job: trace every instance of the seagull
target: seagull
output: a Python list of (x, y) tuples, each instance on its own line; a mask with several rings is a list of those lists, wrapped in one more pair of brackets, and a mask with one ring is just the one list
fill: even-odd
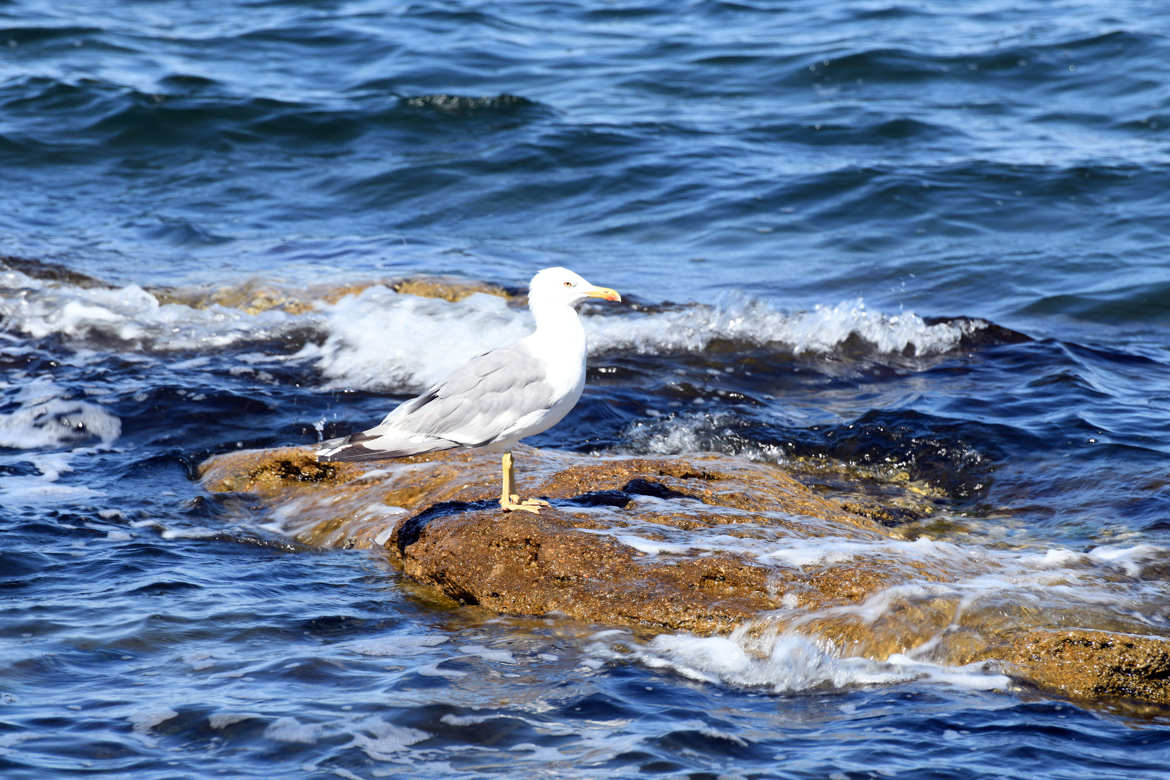
[(591, 297), (621, 303), (621, 296), (613, 289), (595, 286), (565, 267), (542, 268), (530, 281), (528, 303), (536, 324), (535, 331), (515, 344), (499, 347), (477, 356), (439, 383), (393, 409), (376, 427), (323, 443), (316, 456), (323, 461), (373, 461), (457, 448), (503, 448), (500, 509), (537, 513), (549, 502), (539, 499), (523, 499), (516, 493), (512, 445), (522, 439), (543, 432), (558, 423), (578, 403), (585, 381), (586, 336), (574, 306)]

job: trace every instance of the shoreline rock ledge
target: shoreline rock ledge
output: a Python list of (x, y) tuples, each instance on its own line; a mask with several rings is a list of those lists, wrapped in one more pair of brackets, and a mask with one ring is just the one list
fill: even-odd
[(476, 451), (434, 453), (373, 465), (319, 463), (307, 448), (226, 452), (200, 465), (200, 481), (209, 492), (249, 494), (266, 521), (303, 545), (379, 550), (411, 577), (461, 603), (512, 615), (558, 615), (593, 623), (630, 627), (644, 634), (679, 631), (742, 636), (757, 650), (784, 633), (801, 633), (836, 654), (884, 661), (896, 654), (947, 665), (979, 664), (1005, 673), (1018, 683), (1069, 698), (1157, 714), (1170, 706), (1170, 637), (1150, 635), (1150, 627), (1095, 597), (1077, 598), (1078, 587), (1097, 594), (1082, 576), (1028, 569), (1014, 551), (906, 537), (902, 530), (873, 520), (884, 516), (870, 495), (827, 495), (804, 484), (780, 467), (722, 455), (647, 457), (585, 455), (517, 447), (521, 493), (553, 501), (540, 515), (498, 510), (498, 455)]

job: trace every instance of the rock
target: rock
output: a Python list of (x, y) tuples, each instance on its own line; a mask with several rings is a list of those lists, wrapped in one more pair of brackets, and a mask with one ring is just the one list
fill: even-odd
[(355, 282), (342, 285), (315, 285), (302, 289), (274, 282), (256, 280), (213, 288), (199, 287), (185, 288), (157, 287), (147, 290), (163, 304), (179, 304), (201, 309), (214, 305), (238, 309), (253, 315), (271, 309), (279, 309), (291, 314), (302, 314), (315, 310), (321, 301), (332, 305), (345, 296), (358, 294), (375, 285), (382, 284), (397, 293), (436, 298), (456, 302), (476, 293), (484, 293), (507, 298), (518, 305), (524, 303), (524, 297), (513, 294), (494, 284), (468, 281), (445, 277), (415, 277), (406, 279)]
[(113, 286), (101, 280), (72, 270), (63, 265), (31, 259), (8, 256), (0, 256), (0, 271), (5, 269), (19, 272), (29, 277), (45, 281), (76, 286), (87, 289), (112, 289)]
[[(1045, 601), (1045, 589), (1013, 590), (1013, 558), (945, 542), (910, 541), (875, 508), (871, 495), (845, 495), (839, 482), (828, 497), (777, 466), (718, 455), (656, 458), (590, 456), (516, 448), (522, 495), (548, 497), (554, 504), (537, 515), (498, 510), (499, 456), (475, 450), (437, 453), (366, 465), (319, 463), (308, 449), (233, 452), (209, 459), (201, 468), (202, 483), (211, 491), (256, 494), (289, 535), (307, 545), (380, 549), (409, 576), (459, 602), (513, 615), (561, 615), (584, 621), (659, 631), (736, 634), (765, 654), (770, 640), (793, 631), (830, 641), (839, 654), (885, 660), (896, 652), (947, 665), (985, 664), (1029, 683), (1077, 699), (1125, 698), (1170, 705), (1170, 639), (1146, 635), (1098, 604), (1069, 604), (1067, 594)], [(999, 576), (1006, 585), (973, 592), (969, 583)]]
[(526, 303), (526, 295), (508, 291), (504, 288), (491, 283), (470, 281), (449, 277), (410, 277), (390, 282), (388, 286), (395, 292), (433, 298), (438, 298), (451, 302), (457, 302), (471, 295), (479, 293), (493, 295), (506, 298), (513, 304), (522, 305)]
[(1170, 642), (1156, 637), (1077, 629), (1058, 630), (1035, 630), (1016, 638), (1015, 642), (1002, 649), (1001, 653), (1022, 675), (1043, 687), (1058, 690), (1075, 699), (1132, 699), (1170, 706)]
[[(275, 308), (297, 316), (314, 310), (322, 303), (333, 304), (346, 296), (359, 294), (372, 286), (383, 285), (397, 293), (457, 302), (474, 294), (488, 294), (504, 298), (512, 305), (520, 307), (526, 305), (526, 293), (489, 282), (470, 280), (446, 276), (420, 276), (360, 281), (331, 285), (313, 285), (303, 288), (280, 282), (256, 279), (217, 287), (148, 287), (147, 291), (163, 305), (176, 304), (201, 309), (216, 305), (256, 314)], [(0, 255), (0, 271), (11, 270), (39, 280), (87, 288), (114, 289), (114, 284), (76, 272), (62, 265), (31, 259)]]

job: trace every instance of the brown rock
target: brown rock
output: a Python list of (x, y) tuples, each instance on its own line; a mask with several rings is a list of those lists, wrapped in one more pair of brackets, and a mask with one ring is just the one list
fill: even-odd
[(517, 304), (523, 304), (527, 298), (523, 295), (516, 295), (493, 283), (470, 281), (448, 277), (410, 277), (391, 282), (388, 286), (395, 292), (433, 298), (439, 298), (452, 302), (457, 302), (473, 294), (480, 293), (504, 297)]
[(404, 279), (379, 281), (369, 280), (337, 285), (314, 285), (304, 289), (260, 280), (250, 280), (243, 283), (212, 288), (201, 287), (183, 288), (159, 287), (148, 290), (162, 304), (178, 304), (200, 309), (215, 305), (242, 310), (250, 314), (257, 314), (270, 309), (279, 309), (291, 314), (303, 314), (314, 310), (321, 301), (332, 304), (349, 295), (356, 295), (377, 284), (383, 284), (397, 293), (436, 298), (456, 302), (478, 292), (504, 297), (518, 304), (523, 303), (524, 297), (511, 294), (497, 285), (444, 277), (414, 277)]
[(1157, 637), (1078, 629), (1056, 630), (1036, 630), (1025, 633), (996, 654), (1010, 663), (1021, 676), (1043, 687), (1056, 689), (1073, 698), (1084, 699), (1110, 698), (1133, 699), (1170, 706), (1170, 641)]
[(331, 286), (316, 285), (302, 290), (275, 283), (258, 280), (251, 280), (243, 283), (212, 288), (200, 287), (182, 288), (164, 287), (148, 288), (149, 292), (162, 304), (178, 304), (200, 309), (215, 305), (242, 310), (249, 314), (257, 314), (272, 309), (278, 309), (291, 314), (303, 314), (315, 309), (319, 300), (334, 303), (347, 295), (357, 294), (376, 283), (371, 281)]
[[(216, 305), (256, 314), (272, 309), (279, 309), (291, 314), (303, 314), (314, 310), (321, 301), (332, 305), (347, 295), (356, 295), (373, 286), (381, 284), (398, 293), (457, 302), (478, 293), (503, 297), (516, 307), (526, 304), (525, 294), (493, 283), (442, 276), (419, 276), (394, 279), (356, 281), (338, 285), (315, 285), (305, 288), (299, 288), (278, 282), (254, 279), (239, 283), (210, 288), (204, 286), (190, 287), (151, 287), (146, 289), (162, 304), (175, 304), (201, 309)], [(54, 263), (10, 256), (0, 256), (0, 269), (14, 270), (36, 279), (88, 288), (112, 289), (114, 285)]]
[[(973, 599), (961, 583), (1000, 573), (996, 556), (965, 553), (954, 544), (909, 557), (896, 529), (871, 520), (872, 496), (846, 496), (839, 484), (827, 498), (776, 466), (716, 455), (660, 458), (598, 457), (516, 448), (523, 495), (549, 497), (555, 504), (536, 515), (498, 510), (499, 456), (479, 451), (436, 453), (371, 465), (319, 463), (307, 449), (287, 448), (220, 455), (202, 464), (201, 479), (208, 490), (252, 493), (260, 497), (291, 536), (306, 544), (379, 549), (413, 578), (458, 601), (513, 615), (564, 615), (578, 620), (628, 626), (647, 631), (679, 630), (764, 637), (795, 631), (830, 641), (839, 653), (884, 660), (897, 652), (944, 664), (992, 663), (1033, 684), (1078, 699), (1125, 698), (1170, 705), (1170, 639), (1137, 635), (1114, 611), (1069, 602), (1067, 594), (1044, 602), (1030, 589), (1027, 601), (993, 588)], [(818, 536), (849, 553), (803, 559), (784, 555)]]

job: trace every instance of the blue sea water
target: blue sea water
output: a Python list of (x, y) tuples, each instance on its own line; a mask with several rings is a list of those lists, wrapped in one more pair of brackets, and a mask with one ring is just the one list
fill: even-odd
[[(1078, 600), (1108, 609), (1135, 632), (1170, 637), (1170, 8), (1147, 2), (559, 2), (0, 2), (0, 256), (0, 736), (0, 773), (9, 778), (105, 773), (141, 776), (540, 777), (1161, 777), (1170, 763), (1168, 713), (1068, 702), (979, 670), (864, 664), (794, 640), (752, 660), (725, 638), (657, 637), (559, 619), (499, 617), (446, 602), (368, 553), (305, 549), (272, 532), (266, 518), (200, 489), (194, 470), (211, 453), (303, 442), (360, 428), (470, 354), (525, 333), (525, 313), (482, 295), (455, 304), (396, 295), (380, 284), (338, 300), (331, 289), (406, 276), (452, 276), (521, 288), (540, 266), (565, 265), (628, 296), (622, 311), (586, 310), (592, 372), (579, 408), (531, 444), (599, 453), (723, 451), (760, 459), (813, 461), (926, 485), (960, 548), (1070, 566)], [(219, 303), (240, 290), (302, 298), (313, 306), (253, 312)]]

